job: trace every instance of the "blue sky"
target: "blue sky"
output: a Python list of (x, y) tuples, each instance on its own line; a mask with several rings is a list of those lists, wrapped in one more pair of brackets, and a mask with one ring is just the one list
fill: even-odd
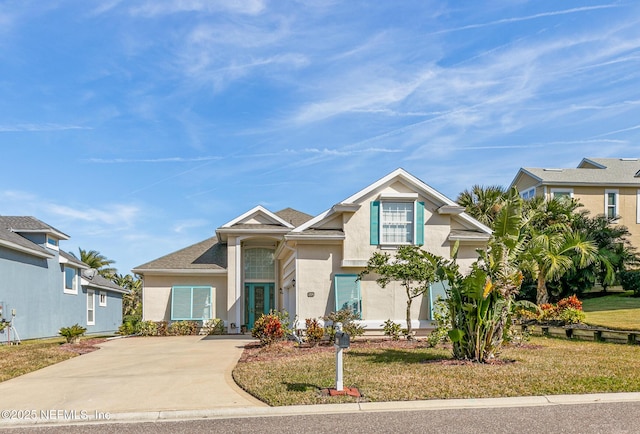
[(33, 215), (72, 236), (60, 246), (66, 250), (95, 249), (112, 259), (121, 272), (213, 235), (216, 228), (260, 203), (274, 212), (289, 206), (314, 215), (401, 166), (451, 198), (474, 184), (509, 184), (520, 167), (575, 167), (583, 157), (638, 157), (640, 138), (640, 3), (632, 0), (615, 2), (565, 1), (250, 1), (44, 1), (0, 0), (0, 215)]

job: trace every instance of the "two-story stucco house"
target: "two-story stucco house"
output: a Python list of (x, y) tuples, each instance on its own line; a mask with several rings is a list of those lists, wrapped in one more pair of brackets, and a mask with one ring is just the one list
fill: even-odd
[[(143, 316), (145, 320), (198, 320), (216, 317), (225, 320), (230, 333), (238, 333), (244, 328), (250, 329), (258, 316), (272, 309), (285, 310), (303, 326), (305, 318), (317, 318), (346, 307), (358, 313), (368, 330), (380, 329), (383, 322), (388, 319), (404, 323), (407, 296), (400, 284), (392, 284), (384, 289), (378, 286), (372, 276), (358, 282), (357, 276), (374, 252), (385, 251), (392, 253), (399, 245), (414, 244), (449, 259), (455, 242), (459, 242), (458, 260), (462, 268), (468, 268), (477, 257), (476, 249), (485, 247), (492, 231), (466, 214), (460, 206), (404, 170), (398, 169), (314, 217), (289, 208), (275, 213), (258, 206), (219, 227), (211, 238), (137, 267), (133, 271), (143, 276)], [(442, 284), (433, 286), (431, 293), (413, 303), (414, 328), (425, 328), (431, 325), (433, 300), (442, 290)]]
[(0, 334), (0, 340), (14, 340), (16, 331), (20, 339), (40, 338), (57, 336), (60, 328), (78, 324), (87, 328), (87, 334), (116, 332), (122, 321), (122, 297), (127, 291), (99, 275), (72, 255), (60, 249), (60, 242), (70, 239), (68, 235), (33, 217), (17, 216), (0, 216), (0, 320), (5, 322), (12, 321), (15, 332), (6, 327)]
[(629, 240), (634, 247), (640, 247), (640, 160), (636, 158), (584, 158), (576, 168), (520, 168), (510, 186), (516, 187), (524, 199), (542, 195), (546, 200), (561, 196), (567, 196), (579, 200), (589, 212), (591, 216), (605, 215), (616, 224), (627, 226), (631, 234)]

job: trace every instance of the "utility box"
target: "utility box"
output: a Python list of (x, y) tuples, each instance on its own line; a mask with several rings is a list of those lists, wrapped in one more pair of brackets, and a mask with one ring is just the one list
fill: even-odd
[(350, 346), (350, 336), (348, 333), (341, 331), (337, 331), (335, 335), (335, 345), (340, 348), (349, 348)]

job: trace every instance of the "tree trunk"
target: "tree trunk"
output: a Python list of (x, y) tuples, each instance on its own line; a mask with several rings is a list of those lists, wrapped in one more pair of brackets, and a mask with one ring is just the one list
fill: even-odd
[(407, 300), (406, 318), (407, 326), (407, 337), (408, 341), (413, 339), (411, 321), (411, 310), (412, 300), (413, 300), (410, 296)]
[(546, 281), (542, 272), (538, 272), (537, 281), (537, 295), (536, 299), (538, 305), (540, 305), (548, 302), (548, 293), (546, 285)]

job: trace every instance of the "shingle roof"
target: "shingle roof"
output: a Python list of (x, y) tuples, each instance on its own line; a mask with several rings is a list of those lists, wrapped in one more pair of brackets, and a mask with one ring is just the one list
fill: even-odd
[(80, 260), (72, 254), (66, 252), (62, 250), (59, 251), (60, 256), (64, 258), (68, 261), (77, 266), (81, 268), (89, 268), (89, 266)]
[[(640, 169), (640, 160), (636, 159), (604, 158), (585, 158), (577, 168), (559, 168), (555, 169), (535, 168), (523, 168), (522, 170), (538, 179), (542, 182), (547, 184), (551, 183), (566, 184), (596, 184), (623, 185), (627, 184), (636, 186), (640, 185), (640, 177), (637, 176)], [(593, 163), (603, 168), (593, 168)]]
[(133, 269), (142, 271), (146, 270), (169, 269), (201, 269), (224, 270), (227, 266), (227, 248), (226, 244), (219, 244), (216, 237), (212, 237), (205, 240), (136, 267)]
[(94, 268), (89, 270), (83, 270), (81, 275), (83, 279), (87, 282), (87, 286), (96, 288), (101, 289), (111, 290), (116, 292), (129, 293), (130, 291), (126, 289), (121, 287), (115, 283), (110, 280), (105, 278), (99, 274)]
[(11, 230), (15, 217), (10, 217), (0, 216), (0, 244), (10, 248), (17, 246), (21, 250), (26, 250), (41, 257), (44, 256), (52, 257), (53, 255), (44, 248), (34, 243)]
[(4, 229), (9, 229), (15, 232), (36, 232), (51, 233), (65, 239), (69, 239), (68, 235), (34, 217), (28, 216), (0, 216), (0, 223)]
[(274, 213), (279, 216), (279, 217), (293, 225), (295, 227), (299, 226), (313, 218), (313, 216), (299, 211), (292, 208), (286, 208)]

